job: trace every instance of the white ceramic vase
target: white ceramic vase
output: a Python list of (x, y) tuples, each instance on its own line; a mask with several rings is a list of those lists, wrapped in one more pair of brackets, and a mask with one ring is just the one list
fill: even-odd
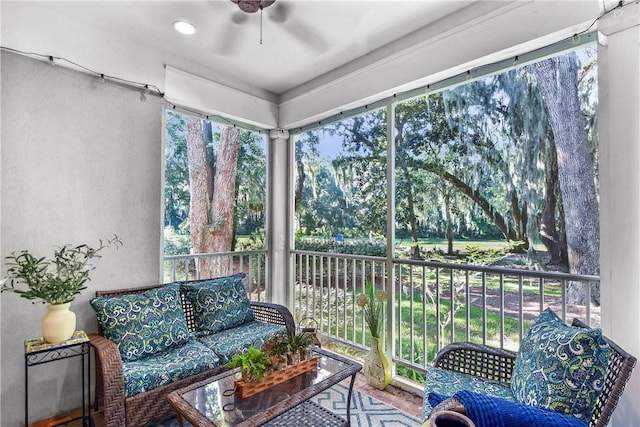
[(48, 305), (48, 311), (42, 320), (42, 332), (44, 340), (49, 343), (54, 344), (67, 340), (72, 336), (75, 331), (76, 325), (76, 314), (69, 310), (71, 302), (65, 304), (52, 304)]

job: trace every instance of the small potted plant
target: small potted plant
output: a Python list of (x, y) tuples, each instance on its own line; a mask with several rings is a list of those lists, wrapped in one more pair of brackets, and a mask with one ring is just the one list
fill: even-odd
[(248, 382), (261, 381), (263, 378), (269, 366), (269, 362), (270, 362), (268, 354), (253, 346), (251, 346), (245, 352), (234, 355), (232, 359), (226, 364), (227, 367), (232, 368), (240, 368), (241, 377), (243, 381)]
[(308, 333), (304, 332), (300, 332), (290, 331), (287, 338), (289, 346), (289, 363), (294, 365), (298, 363), (302, 360), (306, 360), (306, 351), (308, 347), (312, 344), (312, 337)]
[(280, 370), (286, 367), (287, 361), (287, 354), (289, 351), (289, 346), (286, 334), (284, 333), (279, 333), (267, 341), (263, 347), (263, 351), (269, 355), (271, 368), (274, 370)]
[(55, 343), (67, 340), (72, 336), (76, 326), (75, 314), (69, 310), (70, 304), (80, 292), (86, 288), (86, 284), (90, 279), (89, 274), (95, 267), (91, 264), (91, 260), (100, 258), (100, 252), (109, 246), (117, 248), (123, 244), (118, 236), (114, 237), (105, 241), (101, 240), (96, 248), (83, 244), (78, 246), (66, 245), (55, 248), (53, 258), (39, 257), (34, 256), (30, 251), (24, 250), (18, 253), (13, 252), (10, 256), (6, 257), (8, 261), (7, 277), (3, 280), (1, 292), (9, 291), (17, 294), (24, 298), (48, 304), (48, 312), (42, 320), (43, 338), (50, 343)]

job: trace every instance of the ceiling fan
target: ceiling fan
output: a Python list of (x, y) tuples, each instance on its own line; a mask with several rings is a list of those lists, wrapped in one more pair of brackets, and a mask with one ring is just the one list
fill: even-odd
[[(322, 52), (326, 50), (328, 46), (323, 36), (319, 33), (314, 32), (310, 26), (302, 22), (293, 23), (287, 22), (291, 14), (293, 6), (292, 2), (283, 1), (279, 1), (276, 5), (268, 11), (267, 16), (271, 21), (280, 24), (289, 24), (281, 27), (293, 37), (301, 42), (306, 44), (318, 52)], [(231, 0), (242, 12), (239, 11), (231, 16), (232, 22), (238, 25), (242, 24), (248, 19), (249, 15), (260, 11), (260, 44), (262, 44), (262, 14), (264, 9), (276, 3), (276, 0)], [(299, 16), (297, 20), (301, 21)]]
[[(241, 10), (246, 13), (254, 13), (260, 10), (260, 44), (263, 44), (262, 34), (263, 32), (263, 28), (262, 13), (263, 9), (272, 5), (276, 0), (230, 0), (234, 3), (237, 4), (240, 9)], [(238, 24), (242, 22), (246, 19), (246, 15), (241, 15), (231, 19)]]
[(276, 0), (230, 0), (234, 3), (237, 4), (240, 9), (245, 12), (250, 13), (254, 13), (267, 7), (273, 4)]

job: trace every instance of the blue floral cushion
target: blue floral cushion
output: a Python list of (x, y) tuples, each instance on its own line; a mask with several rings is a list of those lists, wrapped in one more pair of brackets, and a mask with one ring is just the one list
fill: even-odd
[(501, 383), (491, 381), (478, 377), (435, 367), (427, 368), (424, 392), (425, 399), (423, 401), (423, 421), (428, 418), (433, 408), (426, 397), (431, 393), (447, 396), (451, 396), (460, 391), (465, 390), (482, 393), (512, 401), (515, 399), (509, 386)]
[(156, 353), (172, 346), (189, 342), (190, 336), (181, 303), (178, 284), (173, 284), (159, 288), (146, 291), (142, 293), (109, 298), (103, 297), (94, 298), (91, 302), (105, 337), (114, 342), (118, 347), (123, 361), (132, 361), (148, 355)]
[(611, 350), (603, 337), (600, 329), (575, 328), (566, 324), (550, 308), (541, 313), (523, 339), (516, 357), (511, 383), (511, 387), (517, 402), (532, 405), (539, 405), (567, 415), (572, 415), (584, 422), (588, 421), (604, 385)]
[(253, 321), (234, 328), (225, 330), (212, 335), (204, 336), (198, 338), (203, 344), (215, 352), (221, 360), (221, 363), (227, 363), (236, 354), (244, 352), (251, 346), (258, 348), (262, 348), (267, 340), (279, 333), (287, 331), (284, 326), (261, 322), (257, 321)]
[(199, 334), (204, 335), (212, 334), (255, 320), (252, 308), (242, 281), (246, 276), (243, 272), (230, 276), (180, 284), (182, 291), (193, 307), (195, 327)]
[(194, 340), (180, 346), (168, 348), (158, 353), (133, 361), (123, 362), (123, 372), (125, 387), (125, 396), (130, 397), (185, 378), (216, 367), (220, 365), (220, 361), (216, 354), (205, 346)]

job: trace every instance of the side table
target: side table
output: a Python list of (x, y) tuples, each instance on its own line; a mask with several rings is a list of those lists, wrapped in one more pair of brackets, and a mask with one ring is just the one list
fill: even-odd
[(81, 374), (82, 382), (82, 422), (83, 427), (92, 427), (91, 408), (90, 375), (91, 375), (90, 347), (90, 339), (84, 331), (80, 330), (74, 332), (73, 336), (68, 340), (55, 344), (46, 343), (42, 337), (25, 340), (25, 426), (29, 426), (29, 388), (28, 373), (31, 366), (43, 364), (78, 356), (82, 358), (82, 370)]

